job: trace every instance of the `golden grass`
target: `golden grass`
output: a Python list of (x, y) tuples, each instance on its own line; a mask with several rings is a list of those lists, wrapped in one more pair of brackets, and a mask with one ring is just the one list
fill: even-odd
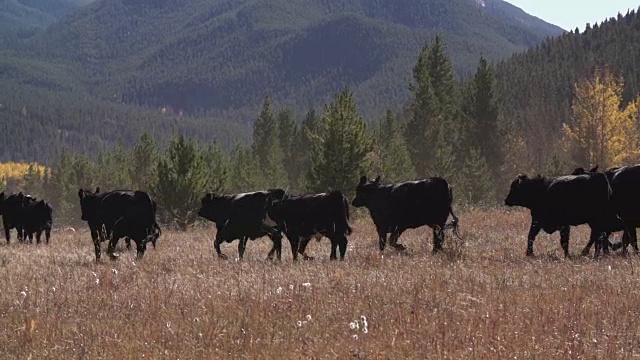
[[(288, 241), (283, 246), (283, 262), (274, 264), (265, 260), (271, 242), (267, 238), (250, 242), (244, 262), (217, 260), (212, 247), (213, 232), (211, 228), (182, 233), (164, 232), (155, 251), (150, 247), (142, 261), (135, 261), (135, 252), (123, 250), (119, 260), (96, 263), (88, 231), (54, 233), (51, 245), (0, 245), (0, 358), (122, 359), (261, 358), (474, 358), (489, 359), (522, 358), (629, 358), (640, 355), (640, 324), (636, 313), (640, 309), (638, 257), (612, 256), (596, 262), (578, 255), (589, 234), (584, 226), (573, 231), (572, 259), (563, 260), (558, 235), (540, 235), (534, 247), (537, 257), (524, 257), (529, 216), (526, 212), (472, 211), (459, 215), (465, 245), (447, 237), (445, 254), (431, 255), (431, 232), (424, 229), (406, 232), (400, 241), (410, 247), (410, 255), (401, 256), (388, 249), (382, 258), (377, 250), (374, 228), (368, 218), (355, 222), (345, 262), (328, 262), (329, 244), (327, 239), (309, 244), (308, 252), (317, 260), (292, 264)], [(237, 257), (237, 243), (223, 245), (223, 251), (232, 258)]]

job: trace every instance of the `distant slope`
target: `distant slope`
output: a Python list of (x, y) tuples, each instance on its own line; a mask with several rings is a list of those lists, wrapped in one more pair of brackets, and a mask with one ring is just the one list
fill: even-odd
[[(308, 102), (318, 103), (345, 86), (354, 88), (366, 111), (371, 114), (391, 104), (381, 104), (380, 99), (397, 101), (406, 96), (406, 78), (421, 44), (440, 32), (448, 44), (457, 71), (464, 75), (474, 67), (480, 52), (495, 60), (538, 43), (547, 36), (560, 34), (563, 30), (549, 25), (543, 25), (525, 14), (509, 15), (510, 5), (500, 1), (488, 1), (486, 8), (471, 0), (409, 0), (400, 4), (392, 0), (306, 0), (293, 2), (282, 0), (241, 0), (212, 2), (207, 0), (100, 0), (82, 9), (67, 20), (55, 25), (34, 40), (28, 53), (33, 59), (48, 58), (72, 65), (73, 72), (83, 71), (83, 89), (98, 96), (111, 97), (115, 94), (125, 102), (156, 106), (170, 106), (192, 112), (203, 110), (226, 111), (256, 105), (266, 93), (293, 106), (307, 106)], [(61, 80), (61, 86), (70, 85)]]
[[(387, 107), (398, 108), (408, 100), (407, 82), (421, 46), (437, 34), (444, 38), (456, 72), (464, 76), (474, 70), (480, 55), (497, 60), (541, 42), (545, 37), (562, 34), (562, 29), (545, 23), (500, 0), (486, 0), (482, 5), (473, 0), (337, 0), (97, 0), (72, 13), (33, 38), (0, 52), (0, 93), (22, 88), (22, 101), (26, 101), (32, 89), (56, 99), (58, 93), (76, 100), (64, 102), (72, 107), (68, 110), (61, 108), (54, 123), (62, 123), (65, 110), (78, 115), (78, 105), (88, 99), (104, 106), (112, 102), (117, 109), (125, 106), (156, 115), (162, 107), (197, 118), (220, 119), (247, 131), (264, 96), (268, 94), (281, 106), (289, 106), (300, 115), (311, 106), (320, 106), (336, 92), (348, 86), (355, 91), (361, 112), (369, 119), (376, 119)], [(76, 134), (92, 153), (96, 148), (88, 143), (92, 124), (102, 122), (105, 111), (87, 120), (87, 127), (76, 127)], [(110, 144), (115, 137), (131, 138), (128, 127), (117, 127), (111, 132), (104, 133), (96, 143)], [(199, 136), (229, 137), (229, 129), (206, 127)], [(47, 115), (43, 114), (36, 119), (48, 130)]]
[(32, 36), (39, 31), (49, 26), (63, 17), (93, 0), (2, 0), (0, 3), (0, 44), (8, 44)]

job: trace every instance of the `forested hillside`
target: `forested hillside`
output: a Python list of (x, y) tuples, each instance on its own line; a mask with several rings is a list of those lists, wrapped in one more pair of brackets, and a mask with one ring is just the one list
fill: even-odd
[(622, 83), (622, 108), (634, 100), (640, 90), (640, 15), (636, 10), (631, 12), (587, 27), (583, 33), (579, 33), (577, 29), (552, 39), (548, 39), (526, 51), (499, 62), (497, 66), (498, 88), (503, 115), (514, 127), (519, 135), (520, 143), (514, 145), (514, 152), (522, 153), (522, 169), (541, 171), (549, 167), (554, 167), (562, 157), (563, 148), (562, 135), (562, 124), (573, 124), (572, 103), (575, 93), (575, 84), (585, 78), (592, 78), (596, 67), (607, 67)]
[(234, 142), (233, 137), (245, 143), (262, 99), (268, 94), (276, 104), (290, 108), (298, 122), (309, 107), (324, 104), (337, 92), (348, 87), (352, 90), (364, 117), (370, 122), (382, 116), (388, 106), (398, 110), (409, 98), (406, 82), (417, 53), (424, 42), (440, 34), (452, 54), (453, 68), (458, 76), (468, 75), (474, 69), (480, 53), (489, 59), (498, 59), (538, 43), (547, 36), (558, 35), (563, 31), (501, 1), (485, 1), (484, 6), (473, 0), (411, 0), (402, 4), (389, 0), (308, 0), (296, 2), (278, 0), (204, 1), (98, 0), (65, 17), (34, 37), (0, 51), (0, 95), (5, 134), (11, 141), (0, 153), (0, 159), (49, 162), (63, 147), (93, 155), (120, 139), (129, 146), (144, 127), (165, 139), (175, 122), (176, 129), (207, 139), (219, 138), (226, 147)]

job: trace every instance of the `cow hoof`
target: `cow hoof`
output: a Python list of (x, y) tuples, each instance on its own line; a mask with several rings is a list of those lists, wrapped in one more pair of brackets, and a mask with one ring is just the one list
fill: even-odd
[(220, 254), (219, 253), (218, 258), (223, 260), (227, 260), (229, 258), (224, 254)]
[(582, 255), (580, 256), (589, 256), (589, 250), (585, 249), (583, 249), (580, 254)]
[(109, 254), (109, 255), (112, 261), (113, 260), (114, 260), (118, 258), (119, 256), (120, 255), (116, 253), (113, 253)]
[(526, 256), (531, 257), (535, 256), (533, 255), (535, 254), (531, 251), (527, 251), (526, 254)]
[(393, 246), (395, 250), (400, 251), (405, 251), (407, 249), (405, 245), (397, 243), (398, 244), (391, 245)]
[(303, 255), (303, 259), (306, 260), (314, 260), (315, 258), (311, 256)]

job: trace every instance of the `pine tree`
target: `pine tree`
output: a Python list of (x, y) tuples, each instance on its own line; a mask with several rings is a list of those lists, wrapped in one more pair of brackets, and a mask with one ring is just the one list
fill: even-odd
[(22, 190), (27, 193), (35, 197), (40, 198), (44, 197), (43, 190), (43, 173), (34, 165), (36, 164), (30, 163), (25, 174), (23, 177), (23, 183)]
[(262, 109), (257, 119), (254, 124), (252, 150), (253, 155), (256, 159), (258, 164), (264, 173), (263, 182), (268, 187), (276, 187), (286, 185), (287, 179), (284, 167), (284, 158), (283, 151), (278, 141), (280, 137), (279, 132), (279, 125), (277, 120), (274, 116), (268, 96), (263, 103)]
[(203, 159), (208, 168), (207, 173), (209, 174), (208, 187), (208, 192), (221, 193), (225, 192), (229, 188), (230, 172), (229, 160), (218, 143), (214, 141), (205, 148), (203, 152)]
[(471, 148), (457, 180), (461, 187), (460, 189), (457, 189), (458, 198), (462, 198), (467, 204), (486, 205), (492, 202), (495, 198), (495, 183), (492, 178), (487, 162), (478, 150)]
[(253, 156), (251, 150), (244, 148), (239, 144), (236, 144), (230, 154), (230, 185), (229, 190), (234, 193), (260, 190), (266, 188), (263, 184), (262, 180), (263, 178), (256, 160)]
[(405, 136), (410, 156), (418, 177), (426, 177), (431, 169), (433, 164), (432, 159), (435, 154), (437, 134), (436, 127), (438, 123), (436, 107), (437, 101), (434, 91), (429, 73), (429, 65), (427, 60), (429, 53), (429, 49), (426, 43), (420, 53), (416, 64), (413, 69), (413, 82), (409, 84), (409, 89), (412, 93), (411, 116), (406, 127)]
[(100, 154), (98, 158), (98, 182), (103, 190), (128, 189), (132, 187), (132, 181), (129, 175), (130, 160), (129, 153), (124, 147), (123, 142), (119, 142), (114, 148)]
[(313, 137), (317, 130), (321, 119), (320, 119), (315, 110), (312, 107), (307, 113), (300, 127), (299, 134), (296, 138), (296, 155), (295, 160), (296, 166), (294, 170), (294, 178), (296, 178), (296, 186), (294, 186), (295, 190), (301, 191), (307, 187), (307, 180), (306, 176), (311, 168), (311, 157), (313, 141)]
[(402, 131), (398, 123), (394, 114), (391, 110), (387, 110), (385, 118), (381, 123), (376, 132), (375, 140), (377, 160), (377, 167), (380, 172), (388, 182), (396, 182), (414, 179), (416, 175)]
[(187, 140), (180, 134), (173, 138), (158, 163), (158, 176), (153, 188), (153, 193), (157, 201), (160, 214), (165, 221), (173, 221), (179, 229), (184, 230), (198, 219), (197, 212), (199, 208), (201, 199), (208, 190), (209, 182), (208, 168), (198, 147), (193, 140)]
[(295, 141), (298, 136), (299, 131), (296, 125), (293, 112), (289, 109), (284, 109), (278, 114), (277, 118), (279, 133), (279, 143), (283, 153), (283, 166), (288, 179), (287, 184), (289, 187), (294, 186), (297, 182), (297, 175), (296, 171), (298, 154), (295, 148), (296, 143)]
[(497, 175), (503, 163), (503, 156), (501, 147), (502, 139), (500, 132), (498, 120), (499, 116), (497, 97), (495, 93), (495, 79), (493, 67), (488, 63), (484, 57), (481, 57), (478, 68), (473, 80), (468, 86), (468, 90), (464, 97), (465, 100), (464, 111), (470, 123), (468, 128), (467, 145), (471, 148), (479, 149), (479, 155), (485, 159), (490, 170), (493, 178), (497, 178)]
[(308, 186), (310, 191), (317, 192), (322, 192), (336, 189), (348, 194), (354, 193), (360, 175), (365, 174), (372, 168), (367, 155), (372, 147), (372, 140), (366, 129), (366, 123), (358, 114), (356, 105), (352, 92), (345, 90), (335, 96), (333, 101), (325, 107), (322, 119), (316, 131), (312, 136), (313, 142), (312, 146), (311, 167), (308, 173)]
[(79, 212), (72, 211), (77, 207), (73, 206), (78, 203), (79, 199), (75, 196), (71, 199), (70, 194), (76, 195), (78, 193), (72, 178), (72, 171), (73, 159), (67, 152), (62, 152), (58, 160), (51, 169), (51, 174), (49, 184), (49, 190), (47, 194), (48, 198), (56, 212), (57, 221), (61, 223), (69, 223), (73, 221), (74, 217), (79, 219)]
[(158, 148), (154, 138), (149, 133), (145, 132), (141, 136), (139, 140), (135, 145), (131, 154), (131, 160), (129, 170), (129, 175), (134, 189), (139, 190), (149, 190), (156, 180), (157, 174)]

